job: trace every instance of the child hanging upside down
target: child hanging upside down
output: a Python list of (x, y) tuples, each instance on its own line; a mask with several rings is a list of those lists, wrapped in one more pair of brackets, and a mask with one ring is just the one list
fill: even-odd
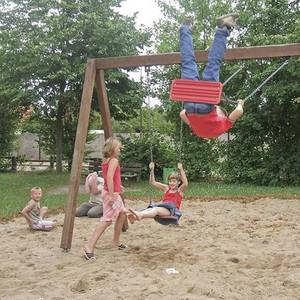
[(130, 214), (128, 216), (129, 221), (133, 224), (136, 220), (139, 221), (145, 218), (164, 218), (171, 217), (177, 218), (177, 223), (181, 215), (180, 210), (182, 202), (183, 196), (183, 192), (188, 185), (188, 181), (185, 172), (181, 163), (178, 163), (179, 175), (176, 171), (168, 176), (168, 185), (155, 181), (154, 170), (154, 164), (152, 161), (149, 165), (150, 171), (150, 176), (149, 180), (151, 185), (163, 191), (164, 193), (162, 203), (158, 204), (150, 204), (148, 208), (142, 211), (135, 211), (129, 208)]
[[(202, 138), (210, 139), (218, 137), (232, 128), (235, 121), (241, 117), (243, 113), (244, 100), (237, 100), (238, 104), (234, 111), (233, 110), (229, 116), (227, 116), (225, 111), (219, 106), (205, 103), (184, 102), (184, 109), (180, 113), (181, 119), (188, 124), (196, 135)], [(208, 62), (202, 74), (202, 80), (211, 81), (219, 81), (220, 67), (226, 51), (227, 38), (234, 27), (238, 16), (236, 13), (218, 17), (217, 22), (218, 27), (216, 29), (214, 39), (208, 54)], [(180, 28), (180, 42), (181, 64), (181, 79), (199, 80), (200, 78), (196, 64), (192, 38), (192, 27), (190, 21), (186, 21)]]

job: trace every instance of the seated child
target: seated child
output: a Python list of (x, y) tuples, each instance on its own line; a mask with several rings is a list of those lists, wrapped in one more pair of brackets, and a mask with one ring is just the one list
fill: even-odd
[(76, 217), (89, 216), (87, 217), (94, 218), (100, 218), (103, 214), (103, 203), (102, 192), (104, 184), (104, 180), (103, 178), (98, 176), (96, 171), (88, 175), (85, 182), (85, 192), (90, 193), (90, 197), (89, 202), (82, 203), (76, 210)]
[[(202, 138), (210, 139), (215, 138), (226, 132), (232, 128), (235, 121), (241, 117), (243, 113), (243, 109), (244, 101), (239, 99), (237, 106), (234, 111), (233, 110), (229, 116), (227, 116), (225, 111), (220, 106), (204, 103), (184, 102), (184, 109), (180, 113), (181, 119), (190, 126), (194, 134)], [(235, 25), (238, 14), (230, 14), (217, 18), (218, 26), (216, 29), (214, 39), (208, 54), (208, 62), (202, 74), (202, 80), (213, 81), (219, 81), (220, 67), (226, 51), (227, 38)], [(181, 79), (197, 80), (201, 79), (200, 78), (195, 58), (192, 36), (192, 27), (190, 21), (186, 21), (180, 28), (180, 42), (181, 64)]]
[(21, 212), (24, 217), (28, 223), (31, 229), (36, 230), (48, 231), (54, 228), (55, 223), (54, 221), (50, 221), (44, 220), (44, 218), (49, 208), (45, 207), (40, 208), (40, 201), (42, 197), (42, 189), (39, 187), (33, 187), (31, 190), (31, 199), (28, 203), (26, 207)]
[(182, 202), (183, 196), (183, 192), (188, 185), (188, 181), (185, 172), (181, 163), (178, 163), (179, 175), (177, 172), (171, 173), (168, 177), (168, 185), (156, 181), (154, 174), (154, 164), (152, 161), (149, 165), (150, 171), (150, 184), (164, 192), (162, 203), (158, 204), (152, 204), (146, 209), (142, 211), (135, 211), (129, 208), (130, 214), (128, 214), (128, 218), (131, 223), (134, 223), (135, 220), (140, 221), (145, 218), (155, 218), (176, 217), (178, 222), (181, 215), (180, 210)]

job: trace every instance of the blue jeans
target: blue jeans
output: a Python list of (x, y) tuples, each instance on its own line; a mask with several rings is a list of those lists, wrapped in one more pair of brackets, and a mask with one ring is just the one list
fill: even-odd
[[(226, 51), (227, 39), (230, 33), (226, 27), (216, 29), (214, 39), (209, 51), (208, 58), (208, 62), (202, 74), (202, 80), (213, 81), (219, 81), (220, 67), (224, 57)], [(188, 25), (182, 25), (180, 28), (180, 43), (181, 65), (181, 79), (199, 80), (200, 78), (197, 65), (196, 63), (191, 30)], [(187, 113), (207, 114), (213, 109), (214, 105), (202, 103), (184, 102), (184, 107)]]

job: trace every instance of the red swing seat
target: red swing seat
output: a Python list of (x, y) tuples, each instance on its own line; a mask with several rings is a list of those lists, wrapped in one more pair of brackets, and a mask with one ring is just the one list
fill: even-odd
[(170, 99), (174, 101), (193, 102), (206, 103), (215, 105), (220, 103), (222, 94), (223, 86), (222, 82), (209, 81), (197, 80), (177, 79), (172, 81), (170, 92)]

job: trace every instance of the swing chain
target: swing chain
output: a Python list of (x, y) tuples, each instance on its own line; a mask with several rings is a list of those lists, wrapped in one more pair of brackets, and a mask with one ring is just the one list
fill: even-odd
[(237, 101), (235, 100), (231, 100), (231, 99), (227, 97), (227, 96), (223, 91), (222, 96), (222, 100), (232, 104), (237, 104)]
[(223, 87), (232, 79), (244, 68), (244, 65), (242, 65), (238, 70), (234, 72), (231, 76), (224, 81), (223, 86)]
[[(285, 66), (290, 62), (287, 59), (285, 62), (281, 64), (278, 68), (265, 79), (259, 86), (244, 99), (244, 101), (248, 100), (250, 98), (257, 92), (276, 74)], [(223, 83), (223, 87), (237, 74), (243, 69), (243, 66), (240, 68)], [(230, 99), (226, 96), (224, 92), (222, 94), (222, 100), (224, 100), (227, 102), (232, 103), (236, 103), (236, 101)]]
[[(182, 163), (182, 158), (183, 154), (182, 156), (183, 142), (183, 121), (181, 118), (180, 127), (180, 134), (179, 149), (179, 162)], [(181, 112), (184, 109), (184, 105), (182, 101), (181, 108)]]
[(152, 118), (150, 102), (151, 101), (150, 96), (151, 83), (150, 80), (150, 66), (145, 66), (146, 77), (147, 97), (148, 116), (148, 129), (149, 133), (150, 151), (150, 159), (152, 163), (153, 161), (153, 143), (152, 141), (153, 133)]
[(274, 72), (270, 74), (268, 78), (263, 81), (257, 88), (244, 99), (244, 101), (248, 100), (250, 98), (258, 91), (278, 72), (290, 62), (287, 60), (279, 66)]

